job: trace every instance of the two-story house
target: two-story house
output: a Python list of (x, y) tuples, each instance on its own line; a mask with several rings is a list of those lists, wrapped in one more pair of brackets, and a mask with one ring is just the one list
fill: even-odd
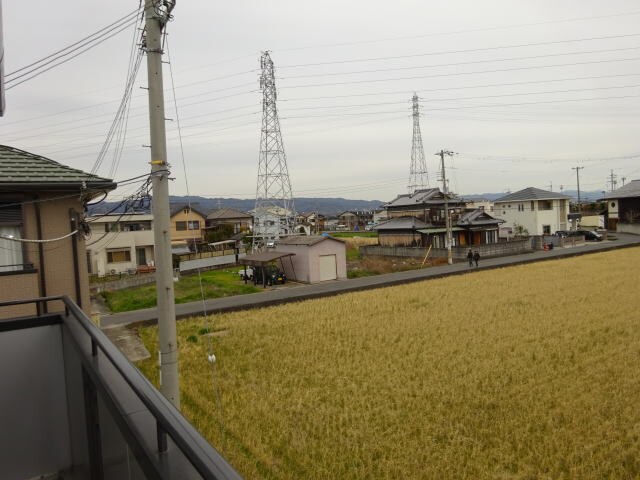
[(171, 204), (170, 209), (171, 237), (172, 247), (186, 247), (193, 244), (198, 244), (203, 241), (207, 215), (196, 206), (185, 204)]
[(513, 234), (548, 235), (560, 230), (567, 230), (570, 199), (569, 196), (532, 187), (518, 191), (499, 198), (494, 201), (494, 210), (495, 216), (505, 221), (500, 230), (505, 231), (506, 226)]
[(153, 215), (146, 213), (128, 213), (124, 214), (116, 214), (98, 215), (88, 218), (88, 222), (91, 227), (91, 237), (87, 243), (87, 259), (90, 273), (102, 276), (115, 273), (145, 271), (151, 270), (155, 263), (154, 246)]
[[(84, 217), (86, 203), (115, 188), (115, 183), (111, 180), (68, 167), (44, 157), (8, 146), (0, 146), (0, 289), (4, 301), (70, 294), (73, 300), (86, 311), (90, 312), (85, 235), (89, 235), (89, 228)], [(2, 310), (2, 315), (14, 316), (32, 314), (33, 305), (12, 307)]]

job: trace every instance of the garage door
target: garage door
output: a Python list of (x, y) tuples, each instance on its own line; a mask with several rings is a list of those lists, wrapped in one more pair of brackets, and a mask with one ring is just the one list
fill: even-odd
[(320, 281), (333, 280), (337, 278), (336, 255), (323, 255), (319, 257), (319, 265)]

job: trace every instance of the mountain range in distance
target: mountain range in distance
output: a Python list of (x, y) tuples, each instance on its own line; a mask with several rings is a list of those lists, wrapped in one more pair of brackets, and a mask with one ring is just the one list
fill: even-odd
[[(379, 209), (388, 201), (374, 200), (359, 200), (340, 198), (321, 198), (297, 197), (293, 199), (297, 213), (314, 212), (327, 216), (335, 216), (346, 211), (369, 211)], [(255, 206), (255, 199), (219, 198), (210, 198), (198, 196), (170, 196), (170, 204), (188, 204), (205, 215), (218, 208), (229, 208), (245, 212), (252, 210)], [(89, 214), (122, 213), (124, 207), (118, 207), (119, 202), (103, 202), (89, 206)], [(482, 199), (492, 201), (507, 194), (508, 193), (488, 193), (463, 195), (462, 198), (469, 201)], [(603, 197), (603, 191), (581, 191), (581, 201), (586, 202), (593, 202)], [(577, 191), (566, 190), (562, 193), (576, 200), (577, 198)], [(147, 204), (142, 210), (150, 210)]]

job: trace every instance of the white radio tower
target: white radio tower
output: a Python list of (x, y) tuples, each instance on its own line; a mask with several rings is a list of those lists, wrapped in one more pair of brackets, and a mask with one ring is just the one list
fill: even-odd
[(260, 78), (260, 86), (263, 93), (263, 112), (256, 195), (254, 215), (253, 250), (258, 250), (285, 235), (293, 233), (295, 222), (295, 211), (285, 152), (282, 140), (278, 115), (276, 105), (277, 95), (275, 81), (274, 66), (268, 51), (262, 53), (260, 62), (262, 71)]
[(409, 194), (413, 194), (418, 190), (430, 187), (429, 183), (420, 127), (419, 120), (419, 108), (418, 97), (415, 93), (412, 98), (413, 104), (413, 135), (411, 157), (410, 175), (408, 187)]

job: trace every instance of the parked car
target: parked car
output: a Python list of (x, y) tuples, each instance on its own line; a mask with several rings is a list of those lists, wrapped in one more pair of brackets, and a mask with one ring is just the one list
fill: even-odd
[(571, 232), (563, 230), (559, 230), (555, 232), (554, 235), (563, 238), (569, 237)]
[(245, 273), (245, 269), (242, 269), (238, 271), (239, 276), (241, 280), (245, 280), (245, 277), (248, 281), (249, 280), (253, 279), (253, 270), (251, 267), (247, 267), (246, 270), (246, 276)]
[(577, 233), (584, 236), (586, 240), (591, 241), (601, 241), (603, 240), (603, 236), (601, 234), (594, 230), (578, 230)]

